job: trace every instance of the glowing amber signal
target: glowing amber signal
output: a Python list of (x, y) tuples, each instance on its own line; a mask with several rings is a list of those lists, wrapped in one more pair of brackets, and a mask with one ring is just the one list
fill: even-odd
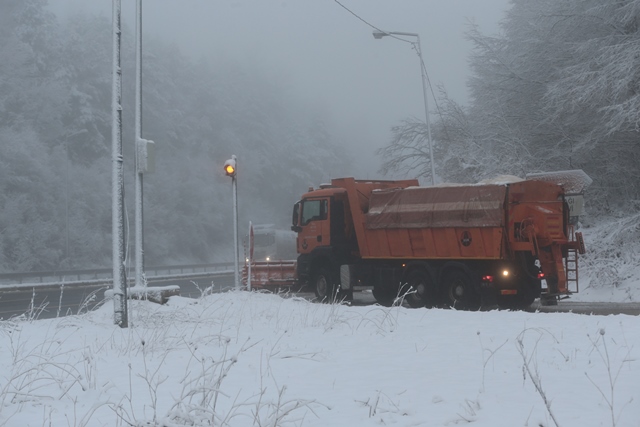
[(224, 170), (226, 175), (231, 177), (235, 177), (237, 172), (237, 167), (236, 158), (234, 154), (231, 159), (227, 160), (224, 165)]

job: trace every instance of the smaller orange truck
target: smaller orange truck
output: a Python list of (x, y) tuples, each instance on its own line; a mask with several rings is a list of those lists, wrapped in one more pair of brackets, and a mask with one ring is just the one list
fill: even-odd
[(278, 286), (306, 286), (314, 291), (319, 300), (351, 299), (354, 291), (371, 289), (379, 304), (388, 305), (401, 298), (413, 307), (449, 306), (468, 309), (497, 305), (506, 308), (525, 308), (539, 297), (550, 304), (578, 290), (578, 254), (585, 253), (582, 233), (574, 232), (569, 220), (569, 208), (561, 185), (535, 180), (511, 180), (482, 184), (419, 187), (417, 180), (357, 180), (353, 178), (339, 178), (304, 194), (293, 207), (292, 230), (297, 232), (297, 260), (277, 263), (252, 263), (252, 286), (256, 288)]

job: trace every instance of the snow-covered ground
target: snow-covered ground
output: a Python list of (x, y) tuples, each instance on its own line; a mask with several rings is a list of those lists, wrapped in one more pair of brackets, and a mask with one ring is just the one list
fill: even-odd
[(640, 318), (633, 316), (595, 316), (496, 311), (480, 312), (396, 307), (327, 305), (260, 293), (234, 292), (206, 296), (198, 301), (174, 296), (166, 306), (131, 300), (130, 328), (124, 330), (113, 325), (113, 307), (111, 303), (86, 315), (34, 321), (5, 321), (0, 324), (0, 426), (357, 426), (441, 426), (467, 424), (490, 426), (638, 426), (640, 415)]
[[(245, 292), (232, 292), (206, 296), (197, 300), (174, 297), (164, 306), (142, 301), (130, 301), (130, 328), (114, 327), (112, 302), (88, 314), (49, 320), (14, 319), (0, 323), (0, 426), (360, 426), (449, 426), (470, 424), (477, 426), (601, 426), (634, 427), (640, 426), (640, 318), (634, 315), (596, 316), (499, 311), (477, 312), (396, 307), (329, 305), (312, 303), (300, 298)], [(638, 216), (614, 221), (604, 226), (583, 226), (588, 251), (581, 263), (581, 291), (573, 300), (638, 301), (637, 239), (639, 234)]]

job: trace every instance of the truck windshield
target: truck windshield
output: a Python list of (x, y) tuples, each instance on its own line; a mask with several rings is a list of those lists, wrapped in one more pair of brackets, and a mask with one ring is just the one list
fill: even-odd
[(302, 220), (301, 225), (306, 225), (310, 222), (316, 220), (322, 220), (326, 219), (327, 211), (327, 202), (326, 198), (321, 200), (307, 200), (303, 202), (302, 213)]

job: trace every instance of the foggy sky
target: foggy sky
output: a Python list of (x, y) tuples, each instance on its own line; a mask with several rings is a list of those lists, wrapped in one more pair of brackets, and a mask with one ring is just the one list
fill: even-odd
[[(419, 60), (411, 45), (388, 37), (376, 41), (372, 36), (373, 29), (331, 0), (143, 0), (143, 28), (145, 33), (177, 44), (182, 50), (196, 56), (220, 61), (231, 60), (255, 68), (286, 83), (289, 95), (326, 110), (331, 122), (337, 124), (336, 135), (349, 141), (359, 153), (357, 168), (369, 178), (380, 177), (376, 172), (380, 163), (373, 151), (390, 141), (390, 127), (411, 116), (424, 119), (424, 109)], [(471, 45), (464, 37), (469, 19), (475, 21), (484, 33), (496, 33), (510, 0), (339, 0), (346, 6), (365, 20), (382, 30), (420, 33), (425, 63), (432, 85), (443, 84), (452, 98), (464, 104), (467, 100), (466, 80), (469, 75), (467, 63)], [(88, 10), (111, 16), (112, 0), (50, 0), (51, 8), (62, 17), (76, 10)], [(122, 0), (123, 19), (132, 29), (135, 15), (135, 0)], [(429, 97), (430, 111), (435, 111), (434, 99)]]

